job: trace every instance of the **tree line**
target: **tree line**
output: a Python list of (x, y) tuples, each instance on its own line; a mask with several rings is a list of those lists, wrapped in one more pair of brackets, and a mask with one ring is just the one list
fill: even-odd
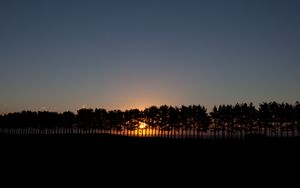
[(134, 109), (122, 111), (120, 110), (113, 110), (109, 111), (105, 109), (79, 109), (76, 114), (70, 111), (61, 113), (42, 111), (37, 112), (27, 111), (17, 112), (0, 115), (0, 128), (35, 128), (39, 129), (66, 128), (76, 127), (86, 129), (125, 130), (134, 130), (138, 128), (140, 122), (144, 122), (148, 127), (163, 130), (176, 130), (193, 129), (199, 132), (213, 131), (216, 134), (233, 134), (237, 132), (248, 132), (252, 133), (256, 132), (267, 134), (271, 131), (279, 134), (283, 131), (290, 132), (290, 134), (300, 133), (300, 103), (291, 104), (285, 103), (270, 102), (268, 103), (260, 103), (257, 109), (252, 103), (238, 103), (235, 105), (224, 105), (214, 106), (211, 112), (207, 112), (206, 107), (199, 105), (195, 105), (176, 107), (166, 105), (158, 106), (152, 106), (144, 110)]

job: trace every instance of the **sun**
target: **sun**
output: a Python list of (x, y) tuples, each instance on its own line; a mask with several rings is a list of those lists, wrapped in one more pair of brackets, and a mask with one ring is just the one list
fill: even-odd
[(145, 122), (139, 122), (139, 129), (145, 129), (147, 125)]

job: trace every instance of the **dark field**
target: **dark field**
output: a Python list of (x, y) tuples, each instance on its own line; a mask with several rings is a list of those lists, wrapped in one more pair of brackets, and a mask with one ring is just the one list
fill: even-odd
[[(19, 168), (24, 166), (29, 169), (36, 166), (43, 171), (49, 168), (55, 168), (56, 173), (61, 173), (56, 170), (65, 167), (68, 171), (77, 170), (81, 168), (93, 168), (101, 172), (117, 169), (126, 174), (128, 170), (133, 170), (137, 173), (141, 170), (149, 173), (154, 170), (158, 173), (163, 173), (166, 169), (168, 173), (177, 173), (179, 168), (188, 169), (192, 173), (195, 169), (203, 173), (208, 170), (213, 170), (215, 174), (219, 170), (228, 171), (233, 167), (242, 169), (245, 171), (255, 167), (256, 173), (264, 169), (277, 168), (281, 166), (286, 167), (292, 167), (297, 164), (300, 158), (299, 152), (300, 148), (300, 138), (296, 137), (292, 138), (269, 138), (253, 135), (242, 140), (234, 139), (213, 140), (150, 138), (137, 138), (121, 136), (103, 135), (65, 135), (37, 136), (0, 136), (1, 157), (0, 158), (3, 165), (13, 166)], [(119, 173), (115, 171), (112, 173)]]

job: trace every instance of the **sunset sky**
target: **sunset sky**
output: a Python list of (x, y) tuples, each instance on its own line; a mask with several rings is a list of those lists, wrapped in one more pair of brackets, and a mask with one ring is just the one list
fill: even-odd
[(154, 105), (183, 105), (198, 104), (205, 105), (209, 110), (213, 105), (226, 104), (234, 104), (238, 102), (251, 102), (256, 103), (273, 101), (293, 103), (300, 99), (300, 1), (294, 0), (94, 0), (0, 0), (0, 113), (4, 113), (24, 110), (75, 111), (82, 107), (114, 109), (142, 108)]

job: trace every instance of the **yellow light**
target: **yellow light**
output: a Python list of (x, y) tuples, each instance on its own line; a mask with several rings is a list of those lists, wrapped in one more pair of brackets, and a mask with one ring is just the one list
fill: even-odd
[(146, 127), (146, 123), (144, 122), (139, 122), (139, 129), (145, 129)]

